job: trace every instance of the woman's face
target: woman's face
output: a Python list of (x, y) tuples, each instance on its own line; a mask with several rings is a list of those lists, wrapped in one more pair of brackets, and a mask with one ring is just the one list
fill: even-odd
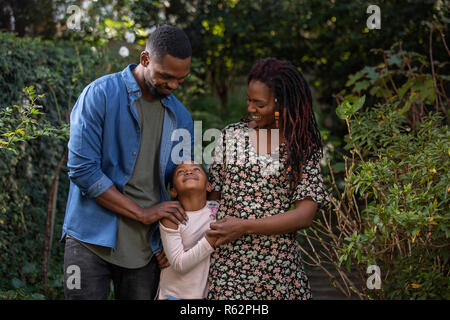
[(254, 122), (257, 128), (262, 128), (267, 129), (275, 127), (275, 105), (273, 93), (271, 89), (265, 84), (257, 80), (254, 80), (249, 83), (247, 94), (247, 106), (250, 117), (251, 122)]

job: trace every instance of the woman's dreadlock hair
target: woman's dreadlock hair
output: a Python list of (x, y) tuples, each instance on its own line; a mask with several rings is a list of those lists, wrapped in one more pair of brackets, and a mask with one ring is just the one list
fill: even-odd
[(252, 81), (259, 81), (265, 84), (272, 90), (275, 100), (275, 110), (279, 112), (281, 123), (280, 132), (284, 137), (286, 141), (288, 153), (286, 171), (293, 171), (293, 182), (295, 185), (300, 182), (303, 164), (312, 156), (319, 151), (321, 157), (323, 154), (323, 150), (321, 138), (312, 108), (312, 99), (310, 89), (301, 72), (289, 61), (281, 61), (274, 58), (267, 58), (259, 61), (253, 68), (248, 76), (248, 84)]

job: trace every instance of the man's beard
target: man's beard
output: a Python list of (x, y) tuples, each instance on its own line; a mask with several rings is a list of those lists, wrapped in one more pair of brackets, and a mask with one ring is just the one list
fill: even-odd
[(170, 94), (162, 94), (158, 92), (156, 87), (151, 84), (150, 82), (145, 79), (144, 80), (144, 81), (147, 87), (151, 94), (153, 99), (161, 100), (162, 99), (168, 96)]

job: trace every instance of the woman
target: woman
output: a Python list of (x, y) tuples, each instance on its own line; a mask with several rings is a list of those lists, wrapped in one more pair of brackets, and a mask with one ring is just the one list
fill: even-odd
[[(216, 244), (217, 250), (212, 254), (209, 276), (209, 299), (311, 299), (311, 293), (307, 277), (303, 269), (296, 231), (312, 224), (317, 208), (325, 206), (329, 199), (323, 183), (319, 162), (322, 155), (322, 143), (313, 112), (311, 94), (308, 86), (301, 73), (290, 62), (267, 58), (257, 63), (249, 74), (247, 95), (248, 115), (239, 123), (229, 125), (223, 131), (223, 142), (218, 145), (209, 176), (214, 190), (209, 196), (210, 200), (220, 200), (220, 207), (217, 213), (217, 222), (211, 224), (210, 236), (218, 237)], [(266, 150), (272, 151), (269, 157)]]

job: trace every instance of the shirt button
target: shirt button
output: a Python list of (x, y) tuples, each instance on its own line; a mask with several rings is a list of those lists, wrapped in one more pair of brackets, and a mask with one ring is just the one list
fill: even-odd
[(133, 152), (134, 157), (136, 154), (136, 152)]
[(127, 180), (128, 176), (128, 175), (126, 175), (125, 177)]

